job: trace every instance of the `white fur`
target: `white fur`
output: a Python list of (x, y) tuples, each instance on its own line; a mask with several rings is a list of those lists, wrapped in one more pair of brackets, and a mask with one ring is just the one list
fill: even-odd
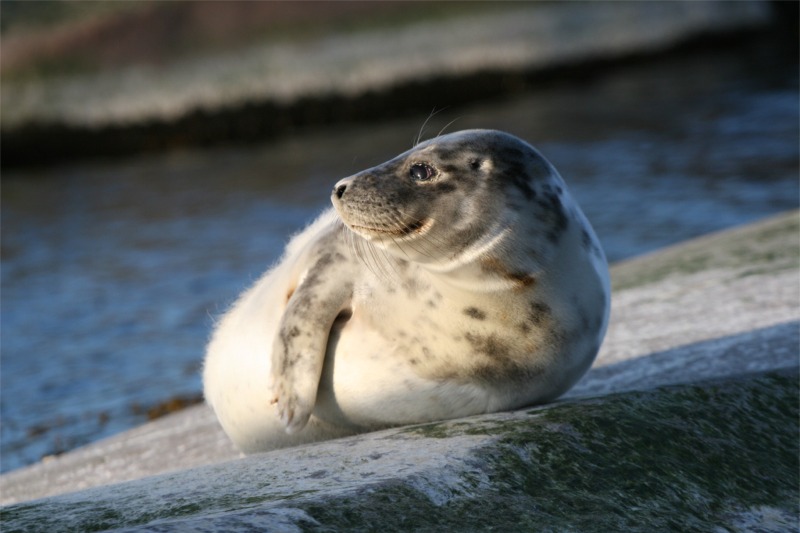
[[(573, 223), (545, 265), (530, 265), (537, 275), (535, 294), (520, 289), (503, 276), (488, 276), (478, 263), (490, 252), (504, 251), (518, 263), (531, 260), (520, 256), (521, 244), (537, 222), (502, 211), (481, 238), (457, 255), (445, 254), (438, 260), (426, 259), (425, 263), (409, 262), (378, 247), (371, 249), (371, 262), (386, 262), (385, 271), (377, 273), (365, 260), (342, 261), (323, 283), (335, 289), (340, 281), (353, 281), (352, 290), (340, 308), (352, 311), (352, 317), (342, 326), (337, 345), (319, 356), (322, 369), (310, 419), (293, 425), (285, 410), (282, 386), (291, 391), (309, 376), (301, 372), (284, 384), (283, 375), (273, 376), (273, 356), (288, 295), (302, 284), (320, 247), (333, 244), (352, 255), (355, 250), (346, 241), (361, 238), (341, 229), (335, 210), (328, 210), (290, 242), (282, 259), (238, 299), (217, 325), (208, 349), (204, 370), (205, 395), (229, 437), (245, 452), (254, 452), (386, 426), (451, 418), (518, 407), (554, 398), (570, 387), (589, 367), (606, 328), (610, 290), (605, 258), (584, 252), (579, 228), (587, 228), (594, 240), (590, 225), (567, 195), (565, 208)], [(543, 369), (542, 374), (521, 386), (496, 387), (469, 377), (475, 363), (469, 357), (470, 344), (464, 338), (464, 332), (490, 336), (496, 331), (506, 335), (515, 321), (528, 312), (532, 295), (548, 304), (559, 327), (568, 332), (581, 331), (575, 306), (597, 307), (596, 294), (605, 295), (601, 332), (569, 340), (571, 353), (557, 353), (545, 330), (510, 338), (514, 353), (524, 354)], [(488, 318), (472, 322), (462, 310), (477, 305)], [(390, 271), (399, 278), (387, 283), (385, 273)], [(553, 170), (553, 182), (564, 184)], [(280, 414), (272, 404), (279, 400)]]

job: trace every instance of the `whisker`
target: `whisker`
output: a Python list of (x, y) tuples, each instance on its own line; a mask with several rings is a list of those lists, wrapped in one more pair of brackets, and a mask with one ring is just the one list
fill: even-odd
[(462, 117), (456, 117), (442, 128), (436, 136), (436, 137), (440, 137), (446, 129)]
[[(434, 223), (438, 223), (438, 221), (435, 217), (428, 215), (421, 219), (407, 213), (400, 209), (396, 208), (397, 213), (410, 222), (402, 222), (398, 216), (397, 220), (401, 223), (397, 224), (409, 227), (416, 225), (421, 225), (429, 220)], [(439, 237), (435, 237), (425, 233), (424, 237), (432, 241), (438, 241), (438, 244), (444, 245), (446, 243)]]
[[(395, 283), (399, 276), (391, 257), (387, 252), (375, 246), (354, 232), (348, 229), (349, 237), (355, 255), (368, 269), (371, 273), (380, 279), (388, 283)], [(352, 214), (357, 217), (357, 222), (367, 222), (364, 217), (357, 214)]]
[[(418, 254), (427, 257), (434, 258), (438, 255), (433, 252), (441, 249), (441, 246), (436, 246), (444, 243), (436, 243), (429, 235), (425, 234), (420, 236), (420, 238), (409, 241), (405, 240), (398, 241), (394, 241), (401, 250), (408, 256), (407, 252), (402, 247), (406, 246)], [(415, 224), (423, 224), (426, 220), (408, 217), (412, 221), (404, 220), (400, 217), (403, 213), (398, 210), (399, 214), (393, 217), (399, 227), (409, 227)], [(430, 246), (432, 243), (433, 247)]]
[[(451, 256), (446, 252), (450, 247), (446, 240), (438, 235), (424, 232), (411, 236), (416, 230), (429, 223), (438, 224), (436, 218), (428, 216), (420, 217), (413, 215), (393, 205), (389, 210), (384, 211), (382, 223), (387, 230), (382, 238), (390, 241), (401, 255), (390, 252), (383, 247), (375, 244), (362, 237), (356, 232), (348, 229), (348, 243), (354, 254), (367, 268), (375, 276), (389, 283), (399, 283), (403, 278), (398, 268), (398, 261), (404, 258), (414, 263), (414, 258), (426, 257), (435, 261)], [(375, 221), (363, 213), (355, 212), (351, 213), (353, 226), (375, 227)]]
[(435, 107), (434, 107), (430, 114), (425, 120), (421, 126), (415, 141), (413, 143), (412, 148), (420, 144), (423, 135), (426, 127), (428, 123), (433, 117), (447, 109), (447, 106), (437, 111)]

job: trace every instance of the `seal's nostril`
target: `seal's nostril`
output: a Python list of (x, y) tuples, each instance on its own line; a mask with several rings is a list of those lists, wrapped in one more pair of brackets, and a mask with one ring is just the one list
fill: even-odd
[(341, 185), (335, 188), (334, 192), (337, 197), (337, 198), (341, 199), (347, 187), (346, 183)]

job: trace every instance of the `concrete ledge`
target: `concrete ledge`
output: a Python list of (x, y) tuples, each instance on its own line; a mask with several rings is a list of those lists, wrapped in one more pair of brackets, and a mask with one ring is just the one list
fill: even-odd
[(759, 531), (785, 531), (797, 528), (798, 416), (798, 368), (728, 380), (660, 389), (550, 405), (534, 410), (395, 429), (254, 456), (240, 460), (9, 507), (2, 510), (3, 531), (91, 531), (143, 527), (150, 531), (193, 530), (213, 531), (278, 530), (473, 530), (477, 529), (526, 530), (633, 531), (738, 529), (758, 525)]
[(741, 227), (704, 236), (658, 250), (654, 252), (616, 264), (612, 270), (613, 289), (617, 291), (662, 281), (668, 278), (685, 276), (704, 271), (725, 269), (735, 278), (790, 271), (800, 266), (800, 218), (797, 212), (790, 212)]
[(265, 526), (288, 531), (299, 529), (389, 528), (426, 530), (435, 527), (516, 527), (536, 524), (536, 529), (620, 530), (709, 529), (716, 527), (783, 531), (797, 527), (798, 469), (798, 358), (800, 350), (800, 216), (795, 211), (763, 222), (691, 241), (611, 268), (615, 289), (609, 334), (593, 368), (561, 401), (535, 409), (390, 430), (241, 458), (225, 437), (207, 406), (198, 406), (45, 462), (0, 476), (3, 530), (93, 530), (116, 528), (239, 530)]

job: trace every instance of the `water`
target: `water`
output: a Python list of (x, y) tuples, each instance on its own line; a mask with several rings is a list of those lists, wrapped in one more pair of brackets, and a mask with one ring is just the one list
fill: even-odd
[[(270, 144), (179, 153), (100, 163), (85, 163), (39, 171), (20, 171), (2, 176), (2, 341), (0, 383), (2, 453), (0, 467), (6, 471), (145, 422), (144, 408), (176, 396), (199, 394), (202, 353), (214, 318), (279, 255), (288, 236), (328, 205), (329, 188), (340, 178), (378, 163), (410, 146), (428, 112), (396, 122), (324, 130)], [(446, 111), (433, 119), (429, 136), (455, 117), (451, 130), (472, 127), (503, 128), (532, 142), (559, 168), (599, 234), (612, 262), (689, 238), (798, 207), (798, 94), (796, 64), (788, 67), (766, 52), (754, 50), (699, 55), (613, 72), (600, 78), (546, 87), (523, 97)]]

